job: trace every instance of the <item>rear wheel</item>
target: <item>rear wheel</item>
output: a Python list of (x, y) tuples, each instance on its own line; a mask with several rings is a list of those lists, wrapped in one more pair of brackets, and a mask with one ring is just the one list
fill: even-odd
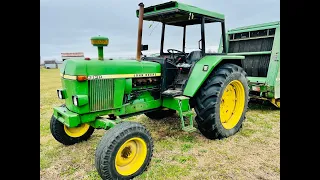
[(145, 115), (151, 119), (159, 120), (160, 119), (172, 116), (177, 112), (174, 110), (169, 109), (167, 110), (158, 110), (150, 112), (145, 113)]
[(55, 118), (53, 115), (50, 122), (50, 127), (51, 133), (56, 140), (61, 143), (65, 145), (70, 145), (86, 140), (88, 140), (93, 133), (94, 132), (94, 128), (87, 124), (81, 124), (80, 126), (72, 128), (70, 128), (66, 126)]
[(247, 110), (249, 95), (248, 81), (247, 80), (245, 71), (241, 67), (234, 64), (224, 64), (211, 74), (202, 86), (196, 96), (195, 109), (197, 114), (196, 119), (200, 131), (206, 138), (212, 139), (229, 137), (239, 131), (245, 118), (245, 114)]
[(122, 122), (111, 129), (104, 135), (99, 144), (96, 150), (95, 157), (95, 165), (97, 170), (99, 174), (102, 179), (131, 179), (143, 173), (149, 164), (151, 160), (153, 153), (153, 141), (150, 134), (144, 126), (138, 123), (134, 122)]

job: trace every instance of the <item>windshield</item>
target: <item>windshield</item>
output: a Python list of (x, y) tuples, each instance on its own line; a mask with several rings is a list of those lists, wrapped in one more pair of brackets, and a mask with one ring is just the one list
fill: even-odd
[[(164, 41), (163, 48), (163, 54), (168, 54), (168, 49), (174, 49), (180, 51), (184, 51), (185, 53), (189, 53), (193, 51), (199, 51), (199, 41), (201, 38), (201, 24), (193, 25), (186, 26), (185, 45), (183, 50), (183, 40), (184, 28), (179, 26), (165, 25)], [(143, 51), (143, 54), (149, 56), (159, 56), (161, 48), (162, 23), (158, 22), (145, 21), (144, 25), (143, 38), (143, 44), (148, 44), (149, 48), (147, 51)], [(205, 23), (205, 40), (206, 46), (205, 53), (216, 53), (218, 49), (219, 44), (221, 35), (221, 28), (220, 23)]]

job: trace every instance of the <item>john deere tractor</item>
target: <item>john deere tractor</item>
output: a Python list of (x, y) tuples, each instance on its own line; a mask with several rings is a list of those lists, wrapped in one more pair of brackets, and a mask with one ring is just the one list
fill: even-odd
[[(195, 119), (199, 130), (207, 139), (219, 139), (228, 137), (235, 134), (240, 129), (245, 118), (249, 96), (249, 88), (246, 73), (242, 67), (241, 61), (244, 56), (226, 54), (225, 24), (224, 15), (174, 1), (168, 2), (144, 8), (144, 4), (140, 3), (135, 15), (139, 18), (136, 60), (127, 60), (105, 59), (103, 53), (103, 47), (108, 45), (110, 39), (100, 36), (91, 38), (91, 43), (98, 48), (98, 59), (85, 58), (81, 60), (67, 59), (60, 70), (62, 89), (57, 90), (58, 97), (65, 100), (65, 104), (58, 107), (54, 107), (50, 127), (53, 137), (59, 142), (65, 145), (71, 145), (89, 139), (95, 129), (103, 129), (108, 130), (97, 147), (95, 155), (95, 166), (102, 179), (130, 179), (144, 172), (151, 160), (153, 153), (153, 141), (147, 129), (140, 123), (126, 121), (126, 117), (144, 114), (151, 119), (159, 119), (171, 116), (176, 113), (180, 116), (182, 130), (190, 132), (195, 131), (192, 108), (196, 113)], [(142, 34), (143, 20), (160, 22), (162, 26), (160, 56), (156, 57), (141, 56), (143, 50), (149, 49), (147, 45), (142, 45)], [(205, 48), (205, 26), (209, 23), (219, 23), (221, 27), (223, 40), (222, 51), (218, 53), (206, 53)], [(168, 49), (164, 53), (165, 30), (166, 26), (177, 26), (183, 29), (183, 35), (182, 50)], [(189, 25), (201, 25), (201, 38), (199, 42), (199, 50), (185, 53), (186, 30)]]

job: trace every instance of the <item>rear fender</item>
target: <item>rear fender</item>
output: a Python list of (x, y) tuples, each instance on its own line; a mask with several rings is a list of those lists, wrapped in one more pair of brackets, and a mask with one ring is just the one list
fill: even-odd
[(234, 63), (241, 66), (241, 60), (245, 58), (244, 56), (238, 56), (218, 55), (207, 55), (198, 61), (193, 68), (183, 92), (183, 95), (191, 97), (193, 97), (204, 82), (213, 70), (217, 68), (219, 66), (226, 63)]

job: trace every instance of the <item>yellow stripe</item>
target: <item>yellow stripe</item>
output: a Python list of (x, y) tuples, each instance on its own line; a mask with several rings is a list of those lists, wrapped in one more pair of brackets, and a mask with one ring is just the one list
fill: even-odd
[(152, 77), (161, 76), (161, 73), (144, 73), (142, 74), (122, 74), (106, 75), (96, 75), (88, 76), (88, 78), (89, 80), (94, 79), (108, 79), (125, 78), (130, 78), (147, 77)]
[(65, 75), (62, 77), (65, 79), (76, 80), (77, 76)]
[[(88, 80), (97, 79), (109, 79), (126, 78), (132, 78), (149, 77), (154, 77), (161, 76), (161, 73), (144, 73), (140, 74), (122, 74), (106, 75), (92, 75), (88, 76)], [(77, 76), (67, 75), (60, 74), (63, 78), (72, 80), (76, 80), (77, 78)]]

